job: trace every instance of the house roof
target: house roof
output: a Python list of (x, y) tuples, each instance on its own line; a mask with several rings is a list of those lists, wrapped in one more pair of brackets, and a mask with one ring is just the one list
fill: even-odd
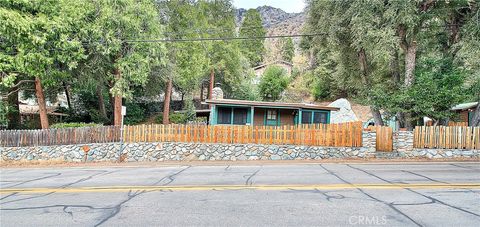
[(465, 103), (459, 104), (453, 107), (452, 110), (464, 110), (474, 108), (478, 105), (478, 102), (471, 102), (469, 103)]
[(289, 107), (293, 109), (299, 109), (301, 108), (306, 109), (310, 109), (327, 110), (338, 111), (339, 109), (340, 108), (324, 106), (312, 104), (300, 103), (295, 103), (275, 102), (271, 102), (251, 101), (245, 100), (223, 99), (208, 99), (204, 101), (208, 104), (216, 104), (237, 105), (241, 105), (259, 107)]
[(270, 65), (275, 64), (282, 64), (290, 66), (293, 66), (293, 64), (289, 62), (281, 60), (278, 60), (271, 62), (260, 65), (253, 68), (253, 70), (256, 70)]

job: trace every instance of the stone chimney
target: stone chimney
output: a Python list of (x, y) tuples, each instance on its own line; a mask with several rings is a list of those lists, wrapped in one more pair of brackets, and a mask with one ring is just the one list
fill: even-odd
[(212, 93), (212, 99), (223, 99), (224, 95), (223, 91), (220, 87), (220, 84), (218, 83), (217, 82), (215, 88), (213, 88)]

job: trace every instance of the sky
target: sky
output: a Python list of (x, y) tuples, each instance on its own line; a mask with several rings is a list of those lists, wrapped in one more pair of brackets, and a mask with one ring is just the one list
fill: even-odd
[(289, 13), (297, 13), (302, 11), (305, 6), (305, 4), (304, 0), (234, 0), (233, 2), (235, 7), (238, 8), (243, 8), (247, 9), (252, 8), (256, 8), (259, 6), (267, 5), (272, 7), (279, 8)]

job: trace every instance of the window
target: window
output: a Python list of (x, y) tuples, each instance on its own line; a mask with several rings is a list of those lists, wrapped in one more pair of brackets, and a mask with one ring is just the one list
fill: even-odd
[(267, 120), (276, 120), (277, 118), (277, 110), (267, 110)]
[(232, 109), (231, 108), (219, 107), (218, 110), (218, 116), (217, 123), (220, 124), (231, 124), (231, 113)]
[(316, 124), (320, 123), (325, 124), (327, 123), (327, 118), (328, 114), (325, 112), (315, 112), (314, 114), (313, 123)]
[(245, 125), (247, 122), (247, 109), (236, 108), (235, 107), (234, 112), (233, 124), (241, 125)]
[(310, 124), (311, 122), (312, 112), (310, 111), (304, 111), (302, 112), (302, 116), (301, 123), (304, 124)]

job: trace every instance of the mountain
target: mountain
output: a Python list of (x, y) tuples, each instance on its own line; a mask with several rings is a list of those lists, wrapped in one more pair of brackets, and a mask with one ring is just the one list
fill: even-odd
[[(293, 19), (294, 20), (299, 16), (303, 15), (305, 13), (288, 13), (284, 11), (281, 9), (269, 6), (260, 6), (262, 7), (257, 7), (256, 9), (260, 14), (262, 18), (262, 23), (265, 28), (268, 28), (276, 25), (283, 22), (288, 21)], [(237, 9), (236, 16), (236, 22), (239, 27), (241, 23), (247, 10), (243, 8), (239, 8), (241, 9)]]
[[(262, 25), (266, 28), (267, 32), (267, 36), (301, 34), (306, 18), (306, 12), (296, 13), (287, 13), (281, 9), (269, 6), (263, 6), (255, 8), (260, 14), (262, 18)], [(266, 39), (265, 44), (266, 52), (264, 58), (264, 62), (271, 62), (277, 60), (281, 60), (281, 43), (279, 38), (275, 38), (273, 39)], [(239, 28), (244, 18), (244, 16), (247, 10), (242, 8), (236, 10), (236, 23)], [(298, 54), (300, 39), (298, 36), (293, 39), (295, 45), (296, 53)]]

